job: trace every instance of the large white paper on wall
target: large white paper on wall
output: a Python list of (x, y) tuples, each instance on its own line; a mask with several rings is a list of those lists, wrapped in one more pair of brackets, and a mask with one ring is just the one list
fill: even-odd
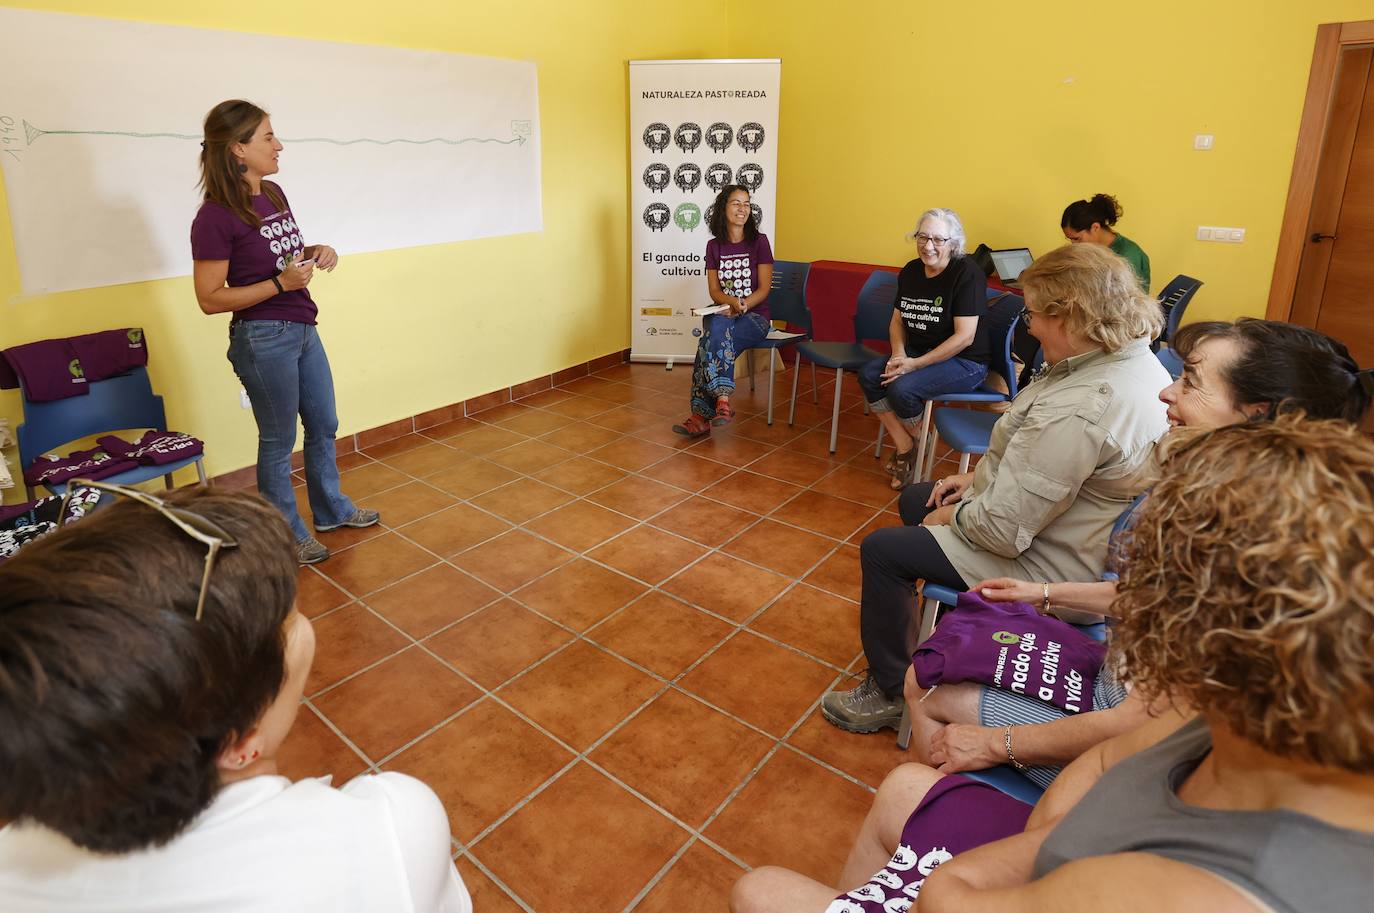
[(187, 28), (0, 8), (0, 35), (5, 35), (5, 71), (0, 80), (0, 156), (24, 293), (35, 294), (190, 274), (189, 227), (202, 197), (197, 189), (199, 141), (205, 114), (222, 99), (245, 98), (266, 109), (284, 146), (276, 179), (286, 191), (308, 243), (332, 243), (342, 255), (542, 230), (537, 74), (532, 62)]

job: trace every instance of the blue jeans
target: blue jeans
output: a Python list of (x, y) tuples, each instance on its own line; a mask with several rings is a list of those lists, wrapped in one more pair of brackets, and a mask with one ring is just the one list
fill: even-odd
[(936, 396), (953, 393), (971, 392), (985, 379), (988, 371), (987, 365), (966, 359), (954, 357), (901, 376), (884, 386), (881, 379), (888, 360), (886, 356), (866, 363), (858, 372), (858, 381), (873, 412), (892, 411), (901, 419), (914, 419), (921, 415), (927, 401)]
[(304, 458), (308, 498), (316, 527), (336, 525), (349, 518), (356, 510), (352, 501), (341, 493), (334, 440), (338, 426), (331, 370), (315, 326), (278, 320), (248, 320), (232, 323), (227, 356), (248, 395), (259, 432), (256, 474), (259, 494), (283, 513), (298, 541), (310, 535), (297, 509), (291, 477), (291, 455), (295, 444), (297, 414), (304, 428)]
[(761, 315), (751, 312), (737, 318), (726, 314), (714, 314), (703, 317), (703, 333), (695, 356), (691, 392), (691, 412), (708, 419), (716, 415), (716, 397), (730, 395), (735, 390), (734, 365), (738, 354), (757, 345), (766, 337), (772, 325)]

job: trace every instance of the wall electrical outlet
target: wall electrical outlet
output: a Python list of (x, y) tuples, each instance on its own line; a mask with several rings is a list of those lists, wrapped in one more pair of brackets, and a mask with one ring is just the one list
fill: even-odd
[(1241, 228), (1206, 226), (1198, 226), (1195, 238), (1200, 241), (1207, 241), (1227, 243), (1243, 243), (1246, 229)]
[(240, 403), (241, 409), (251, 409), (251, 402), (245, 389), (241, 388), (240, 391)]

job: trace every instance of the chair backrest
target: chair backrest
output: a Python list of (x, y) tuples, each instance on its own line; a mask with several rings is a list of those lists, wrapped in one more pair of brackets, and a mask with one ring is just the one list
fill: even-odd
[(856, 313), (854, 318), (855, 342), (861, 343), (865, 340), (888, 340), (898, 283), (898, 274), (876, 269), (867, 279), (858, 296)]
[(149, 428), (167, 431), (163, 398), (153, 393), (145, 367), (139, 367), (127, 374), (88, 383), (88, 394), (49, 402), (34, 403), (28, 400), (26, 390), (23, 397), (24, 422), (16, 429), (22, 465), (27, 468), (39, 455), (76, 440), (109, 431)]
[(809, 275), (810, 263), (792, 261), (776, 260), (773, 265), (772, 279), (767, 303), (771, 319), (802, 328), (809, 333), (811, 329), (811, 319), (805, 297), (805, 287)]
[(1203, 283), (1195, 278), (1180, 274), (1171, 281), (1160, 293), (1158, 297), (1165, 314), (1165, 328), (1161, 337), (1162, 341), (1167, 343), (1171, 341), (1192, 298)]
[(988, 301), (988, 338), (990, 349), (989, 369), (1001, 375), (1006, 381), (1010, 398), (1015, 398), (1019, 385), (1015, 363), (1013, 359), (1013, 343), (1020, 320), (1019, 314), (1025, 300), (1020, 296), (1010, 293), (1000, 293)]

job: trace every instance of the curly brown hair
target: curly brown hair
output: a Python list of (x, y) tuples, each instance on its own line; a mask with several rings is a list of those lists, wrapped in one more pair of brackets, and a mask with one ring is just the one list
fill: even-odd
[(1348, 423), (1283, 415), (1270, 422), (1235, 425), (1201, 434), (1175, 451), (1143, 506), (1128, 542), (1116, 608), (1122, 617), (1114, 642), (1124, 662), (1125, 676), (1150, 696), (1169, 695), (1198, 709), (1205, 717), (1278, 756), (1366, 773), (1374, 771), (1374, 444)]

